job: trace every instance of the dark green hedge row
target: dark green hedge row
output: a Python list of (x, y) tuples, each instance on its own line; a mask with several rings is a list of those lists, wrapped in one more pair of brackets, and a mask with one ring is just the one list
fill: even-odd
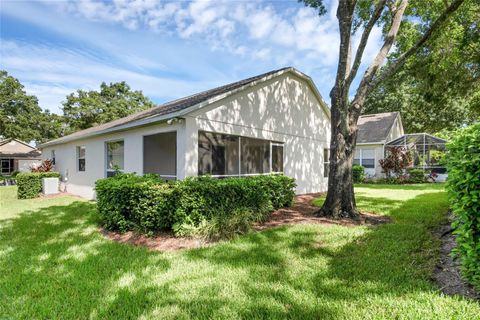
[(114, 177), (98, 180), (96, 184), (97, 206), (104, 228), (121, 231), (136, 230), (141, 233), (150, 234), (163, 230), (173, 230), (176, 235), (192, 235), (203, 230), (210, 237), (214, 237), (220, 233), (228, 226), (234, 233), (236, 229), (245, 229), (245, 224), (264, 219), (274, 209), (291, 205), (293, 201), (295, 184), (293, 179), (280, 175), (218, 179), (209, 177), (189, 178), (181, 181), (171, 182), (164, 182), (153, 176), (142, 177), (131, 174), (121, 174)]
[(18, 173), (16, 177), (17, 187), (18, 187), (17, 192), (17, 199), (25, 199), (36, 198), (42, 191), (42, 178), (55, 177), (60, 177), (60, 174), (57, 172), (44, 172), (40, 173)]
[(453, 226), (455, 230), (456, 238), (458, 244), (455, 250), (460, 259), (461, 266), (464, 277), (480, 290), (480, 124), (476, 124), (461, 131), (447, 146), (447, 151), (446, 161), (448, 172), (448, 188), (455, 219)]

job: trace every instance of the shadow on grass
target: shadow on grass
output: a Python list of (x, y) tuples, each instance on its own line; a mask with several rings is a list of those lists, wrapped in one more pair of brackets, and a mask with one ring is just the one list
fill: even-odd
[[(324, 318), (353, 318), (351, 311), (357, 309), (355, 316), (360, 318), (360, 310), (370, 308), (363, 301), (369, 301), (382, 309), (382, 297), (399, 297), (405, 294), (433, 293), (434, 289), (429, 282), (429, 273), (436, 256), (437, 244), (429, 231), (443, 221), (446, 206), (444, 194), (432, 193), (420, 195), (399, 205), (386, 199), (362, 199), (363, 205), (379, 205), (389, 211), (396, 222), (369, 228), (313, 225), (286, 226), (246, 235), (235, 240), (210, 247), (169, 254), (163, 254), (106, 240), (98, 232), (94, 207), (91, 203), (77, 202), (67, 206), (56, 206), (22, 214), (19, 218), (2, 223), (0, 230), (0, 281), (4, 297), (0, 303), (2, 314), (12, 318), (138, 318), (142, 316), (153, 318), (293, 318), (309, 319)], [(412, 312), (418, 311), (420, 302), (411, 300)], [(430, 301), (426, 300), (425, 309), (430, 310)]]

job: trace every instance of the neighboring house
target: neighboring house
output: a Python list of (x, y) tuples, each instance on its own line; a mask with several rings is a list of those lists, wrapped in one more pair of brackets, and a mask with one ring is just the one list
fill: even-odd
[(60, 172), (67, 191), (88, 198), (95, 198), (94, 188), (95, 180), (113, 175), (116, 169), (126, 172), (135, 172), (139, 174), (156, 173), (167, 179), (182, 179), (189, 176), (210, 175), (217, 177), (243, 176), (281, 172), (296, 179), (298, 193), (318, 192), (327, 190), (328, 149), (330, 138), (330, 112), (310, 77), (293, 68), (284, 68), (180, 99), (104, 124), (91, 128), (42, 144), (43, 158), (55, 159), (56, 170)]
[(17, 139), (11, 139), (0, 140), (0, 175), (10, 175), (14, 172), (29, 172), (32, 165), (38, 165), (41, 161), (41, 152), (27, 143)]
[(366, 175), (372, 177), (378, 177), (382, 176), (382, 169), (379, 164), (379, 160), (384, 159), (385, 149), (385, 145), (389, 142), (398, 138), (404, 135), (403, 127), (400, 114), (397, 112), (362, 115), (358, 121), (358, 133), (354, 160), (354, 164), (361, 164), (365, 169)]

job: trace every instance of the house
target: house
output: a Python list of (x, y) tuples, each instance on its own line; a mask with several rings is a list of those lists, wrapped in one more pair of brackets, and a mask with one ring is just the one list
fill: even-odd
[(400, 113), (396, 112), (362, 115), (357, 122), (358, 130), (354, 160), (354, 164), (362, 165), (365, 169), (366, 175), (370, 177), (378, 177), (382, 176), (382, 169), (379, 164), (379, 160), (383, 159), (385, 154), (385, 145), (389, 142), (394, 140), (404, 135), (403, 125), (401, 120)]
[(40, 145), (43, 158), (54, 159), (57, 171), (61, 173), (63, 186), (68, 192), (88, 198), (95, 198), (94, 186), (97, 179), (113, 176), (116, 170), (140, 174), (155, 173), (166, 179), (182, 179), (189, 176), (210, 175), (216, 177), (246, 176), (279, 172), (296, 179), (298, 193), (320, 192), (327, 190), (328, 149), (330, 138), (330, 112), (311, 78), (296, 69), (288, 67), (263, 74), (166, 103), (157, 107), (63, 137)]
[(0, 175), (10, 175), (14, 172), (29, 172), (31, 166), (39, 164), (41, 161), (41, 152), (27, 143), (17, 139), (9, 138), (10, 139), (0, 140)]
[(398, 112), (385, 113), (362, 115), (357, 122), (358, 132), (354, 160), (354, 164), (358, 164), (364, 166), (367, 177), (376, 178), (384, 176), (379, 160), (383, 159), (391, 148), (401, 147), (409, 151), (412, 158), (411, 167), (421, 169), (428, 173), (433, 171), (437, 176), (436, 181), (440, 182), (446, 180), (447, 176), (445, 167), (441, 164), (440, 159), (446, 150), (445, 145), (447, 141), (426, 133), (417, 133), (405, 134), (404, 131), (401, 118)]

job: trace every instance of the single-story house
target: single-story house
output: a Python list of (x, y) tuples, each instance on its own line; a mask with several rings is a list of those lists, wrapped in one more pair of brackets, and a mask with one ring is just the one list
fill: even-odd
[(246, 176), (279, 172), (296, 179), (298, 193), (327, 191), (329, 141), (330, 137), (330, 111), (310, 77), (293, 68), (288, 67), (263, 74), (166, 103), (154, 108), (53, 140), (40, 145), (43, 158), (55, 160), (56, 170), (62, 174), (63, 190), (88, 198), (95, 198), (94, 186), (96, 180), (113, 175), (116, 170), (140, 174), (155, 173), (167, 179), (182, 179), (189, 176), (210, 175), (216, 177)]
[(438, 160), (445, 151), (446, 140), (436, 137), (426, 133), (417, 133), (405, 134), (401, 118), (399, 112), (389, 112), (374, 114), (362, 115), (357, 123), (358, 131), (354, 160), (354, 164), (362, 165), (365, 169), (366, 175), (371, 178), (378, 178), (384, 176), (379, 161), (384, 158), (390, 148), (400, 147), (409, 151), (412, 157), (412, 162), (411, 167), (421, 169), (427, 172), (433, 172), (437, 174), (436, 181), (445, 181), (447, 176), (446, 170)]
[(385, 145), (389, 142), (398, 138), (404, 135), (404, 131), (403, 126), (399, 112), (390, 112), (385, 113), (362, 115), (357, 122), (358, 130), (354, 160), (354, 164), (362, 165), (365, 169), (366, 175), (370, 177), (378, 177), (382, 176), (382, 169), (379, 164), (379, 160), (383, 159), (385, 154)]
[(0, 175), (10, 175), (14, 172), (29, 172), (31, 166), (38, 165), (41, 161), (41, 152), (27, 143), (17, 139), (10, 138), (8, 139), (0, 140)]

